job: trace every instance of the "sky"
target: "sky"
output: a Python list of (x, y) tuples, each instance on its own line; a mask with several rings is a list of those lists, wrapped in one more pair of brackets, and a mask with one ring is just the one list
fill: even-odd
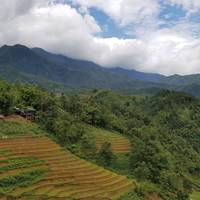
[(128, 69), (133, 69), (145, 72), (161, 73), (166, 75), (179, 74), (183, 75), (188, 74), (200, 73), (200, 0), (101, 0), (0, 0), (0, 46), (5, 45), (23, 44), (29, 47), (40, 47), (54, 53), (61, 54), (74, 58), (79, 59), (89, 60), (108, 68), (115, 67), (120, 67)]

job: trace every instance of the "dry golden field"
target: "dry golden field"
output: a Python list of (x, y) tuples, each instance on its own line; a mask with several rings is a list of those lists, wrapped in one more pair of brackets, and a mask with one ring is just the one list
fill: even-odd
[[(6, 195), (4, 196), (12, 196), (18, 199), (70, 199), (93, 200), (112, 200), (117, 198), (134, 187), (134, 183), (125, 177), (121, 176), (90, 163), (75, 156), (69, 152), (63, 149), (46, 137), (26, 137), (24, 138), (0, 139), (0, 191)], [(6, 185), (10, 180), (14, 182), (13, 175), (15, 179), (26, 182), (20, 185), (14, 184), (10, 188)], [(30, 182), (30, 176), (36, 175), (39, 175)], [(27, 164), (20, 165), (20, 160), (25, 160)], [(124, 149), (119, 145), (120, 151)], [(28, 173), (28, 176), (23, 175)]]
[(102, 144), (105, 142), (110, 142), (112, 146), (112, 149), (114, 153), (126, 153), (130, 152), (130, 143), (129, 139), (124, 136), (123, 136), (118, 133), (114, 133), (103, 129), (97, 128), (90, 126), (88, 126), (88, 132), (90, 132), (95, 138), (97, 150), (101, 148)]

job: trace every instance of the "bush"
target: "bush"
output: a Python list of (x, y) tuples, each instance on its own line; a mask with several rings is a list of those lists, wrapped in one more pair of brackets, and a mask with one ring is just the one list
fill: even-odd
[(115, 157), (112, 151), (111, 143), (107, 142), (103, 143), (103, 144), (98, 154), (98, 159), (101, 165), (105, 166), (106, 167), (110, 166), (111, 164), (115, 159)]
[(96, 157), (96, 147), (94, 137), (93, 137), (89, 135), (85, 134), (83, 135), (82, 135), (80, 143), (81, 147), (81, 152), (83, 153), (84, 157), (90, 159), (90, 160), (94, 160)]

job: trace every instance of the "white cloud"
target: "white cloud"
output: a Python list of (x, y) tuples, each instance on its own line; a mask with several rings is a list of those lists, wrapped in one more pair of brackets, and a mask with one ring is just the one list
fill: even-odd
[(179, 33), (175, 30), (164, 29), (166, 30), (157, 31), (157, 33), (153, 33), (152, 35), (148, 35), (144, 40), (148, 48), (148, 59), (143, 64), (144, 70), (157, 71), (159, 70), (161, 73), (168, 74), (176, 73), (183, 74), (200, 73), (200, 40), (193, 37), (187, 34)]
[[(66, 4), (51, 4), (46, 0), (13, 0), (12, 3), (1, 4), (0, 11), (0, 45), (7, 44), (13, 44), (20, 43), (32, 47), (38, 46), (53, 52), (67, 55), (75, 58), (91, 60), (107, 67), (117, 66), (149, 72), (157, 72), (167, 74), (179, 73), (186, 74), (200, 72), (200, 39), (192, 34), (190, 30), (192, 25), (191, 23), (189, 27), (187, 23), (179, 24), (172, 28), (159, 29), (151, 31), (148, 29), (137, 33), (141, 35), (136, 39), (103, 38), (96, 36), (101, 30), (101, 28), (89, 12), (86, 4), (86, 9), (82, 9), (81, 13), (76, 9)], [(111, 12), (114, 19), (124, 25), (129, 22), (129, 18), (124, 19), (123, 17), (127, 11), (123, 11), (118, 16), (118, 1), (116, 0), (116, 4)], [(104, 4), (105, 1), (90, 0), (90, 3), (95, 2)], [(111, 0), (107, 0), (108, 6)], [(24, 4), (21, 2), (28, 2), (30, 3)], [(132, 4), (133, 1), (126, 1)], [(138, 4), (139, 1), (134, 1)], [(130, 8), (124, 8), (125, 10)]]
[(148, 21), (154, 19), (155, 15), (157, 14), (159, 9), (159, 5), (156, 0), (147, 0), (143, 1), (139, 0), (109, 0), (103, 1), (105, 0), (67, 0), (69, 1), (82, 6), (84, 8), (89, 8), (94, 7), (104, 12), (109, 16), (118, 24), (121, 26), (125, 26), (130, 24), (133, 23), (145, 23), (145, 21)]
[(92, 40), (92, 34), (100, 31), (100, 28), (93, 18), (90, 16), (85, 15), (85, 16), (80, 15), (76, 10), (67, 5), (55, 4), (47, 5), (40, 7), (35, 7), (25, 14), (23, 15), (19, 15), (12, 19), (7, 22), (1, 23), (4, 25), (0, 27), (0, 44), (10, 44), (21, 43), (30, 46), (40, 46), (47, 49), (55, 52), (64, 53), (74, 57), (87, 57), (86, 54), (91, 54), (80, 47), (84, 46), (84, 48), (89, 47)]
[(84, 21), (87, 25), (89, 29), (87, 30), (90, 30), (91, 33), (97, 33), (101, 32), (101, 28), (100, 27), (95, 20), (94, 17), (90, 16), (92, 15), (86, 14), (85, 14), (83, 18), (84, 18)]
[(0, 11), (0, 20), (10, 20), (16, 17), (16, 16), (23, 15), (27, 13), (36, 6), (38, 6), (43, 5), (48, 3), (47, 1), (43, 0), (20, 0), (20, 3), (19, 0), (15, 0), (5, 1), (2, 0), (1, 2)]
[(130, 69), (134, 68), (142, 71), (149, 72), (157, 72), (169, 75), (176, 73), (183, 74), (200, 73), (200, 40), (192, 37), (187, 34), (186, 35), (178, 33), (174, 30), (170, 30), (166, 29), (161, 31), (154, 32), (147, 35), (140, 39), (130, 40), (120, 40), (116, 38), (110, 39), (97, 39), (98, 42), (105, 45), (109, 47), (103, 56), (95, 59), (102, 64), (112, 66), (125, 66)]
[(190, 12), (197, 12), (200, 8), (200, 0), (167, 0), (173, 5), (177, 5), (181, 6), (186, 10)]

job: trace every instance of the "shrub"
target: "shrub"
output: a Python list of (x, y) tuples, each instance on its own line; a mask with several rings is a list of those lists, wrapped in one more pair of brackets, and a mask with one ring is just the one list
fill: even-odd
[(98, 154), (98, 156), (100, 164), (106, 167), (110, 166), (113, 161), (114, 161), (115, 157), (112, 151), (111, 143), (107, 142), (103, 143), (103, 144)]

